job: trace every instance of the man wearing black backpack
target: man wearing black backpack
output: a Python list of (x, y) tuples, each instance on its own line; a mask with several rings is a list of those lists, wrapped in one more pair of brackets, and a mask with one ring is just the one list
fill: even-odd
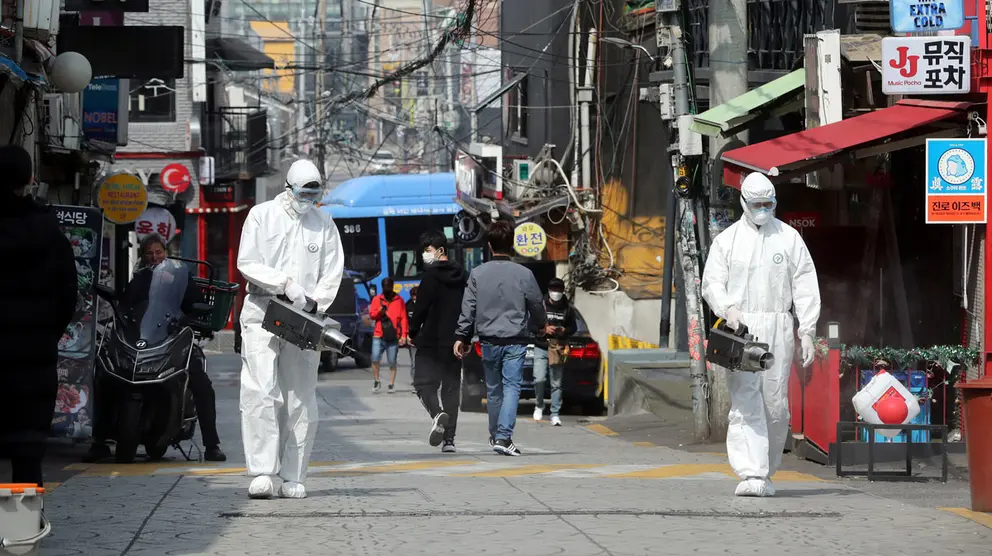
[(407, 311), (405, 301), (394, 291), (394, 281), (390, 276), (381, 281), (383, 293), (374, 297), (370, 305), (370, 318), (376, 322), (373, 337), (371, 358), (374, 379), (373, 392), (381, 391), (380, 370), (380, 364), (383, 353), (386, 354), (390, 370), (390, 381), (388, 387), (388, 393), (393, 394), (397, 372), (398, 348), (406, 344), (409, 336)]

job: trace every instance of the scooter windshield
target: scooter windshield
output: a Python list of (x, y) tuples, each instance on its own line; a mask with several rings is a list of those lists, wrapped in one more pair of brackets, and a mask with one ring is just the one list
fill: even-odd
[(182, 304), (189, 280), (189, 272), (187, 268), (177, 261), (166, 260), (153, 268), (151, 283), (148, 294), (148, 304), (140, 321), (140, 338), (151, 346), (159, 344), (168, 338), (170, 325), (183, 317)]

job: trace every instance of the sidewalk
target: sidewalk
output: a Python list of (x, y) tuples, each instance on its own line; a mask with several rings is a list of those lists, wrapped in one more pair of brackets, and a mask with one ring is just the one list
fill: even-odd
[(400, 556), (458, 554), (595, 555), (774, 554), (835, 555), (872, 553), (870, 547), (884, 541), (884, 554), (987, 554), (992, 541), (992, 529), (928, 503), (914, 503), (868, 491), (860, 482), (827, 480), (805, 468), (791, 468), (776, 477), (779, 497), (747, 500), (732, 495), (736, 483), (721, 453), (669, 448), (616, 433), (611, 422), (581, 423), (576, 416), (564, 416), (564, 428), (528, 419), (529, 405), (523, 405), (514, 438), (525, 454), (517, 459), (495, 455), (488, 447), (485, 414), (462, 414), (458, 425), (458, 454), (443, 454), (427, 445), (428, 422), (417, 399), (409, 394), (406, 369), (400, 369), (397, 395), (372, 394), (368, 371), (348, 370), (321, 376), (319, 391), (321, 418), (305, 500), (252, 501), (246, 497), (247, 480), (240, 445), (236, 357), (214, 356), (209, 364), (218, 394), (219, 427), (230, 462), (214, 465), (171, 461), (130, 465), (73, 465), (59, 473), (75, 473), (45, 497), (54, 533), (43, 545), (42, 555), (151, 555), (358, 554)]

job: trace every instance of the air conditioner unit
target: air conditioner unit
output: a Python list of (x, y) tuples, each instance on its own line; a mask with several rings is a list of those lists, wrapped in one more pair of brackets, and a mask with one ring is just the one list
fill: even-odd
[(62, 94), (58, 93), (44, 94), (43, 104), (44, 112), (45, 131), (50, 145), (63, 146), (64, 124), (66, 114), (64, 108), (64, 98)]
[(528, 188), (526, 184), (531, 178), (531, 169), (533, 166), (533, 161), (528, 158), (523, 159), (511, 159), (512, 167), (509, 177), (509, 183), (504, 182), (504, 191), (506, 199), (510, 201), (516, 201), (526, 196)]

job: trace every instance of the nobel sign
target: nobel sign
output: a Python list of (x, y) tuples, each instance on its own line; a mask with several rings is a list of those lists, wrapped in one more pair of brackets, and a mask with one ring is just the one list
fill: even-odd
[(935, 1), (905, 0), (891, 0), (890, 7), (890, 18), (893, 31), (899, 33), (914, 33), (960, 29), (964, 25), (963, 0)]

